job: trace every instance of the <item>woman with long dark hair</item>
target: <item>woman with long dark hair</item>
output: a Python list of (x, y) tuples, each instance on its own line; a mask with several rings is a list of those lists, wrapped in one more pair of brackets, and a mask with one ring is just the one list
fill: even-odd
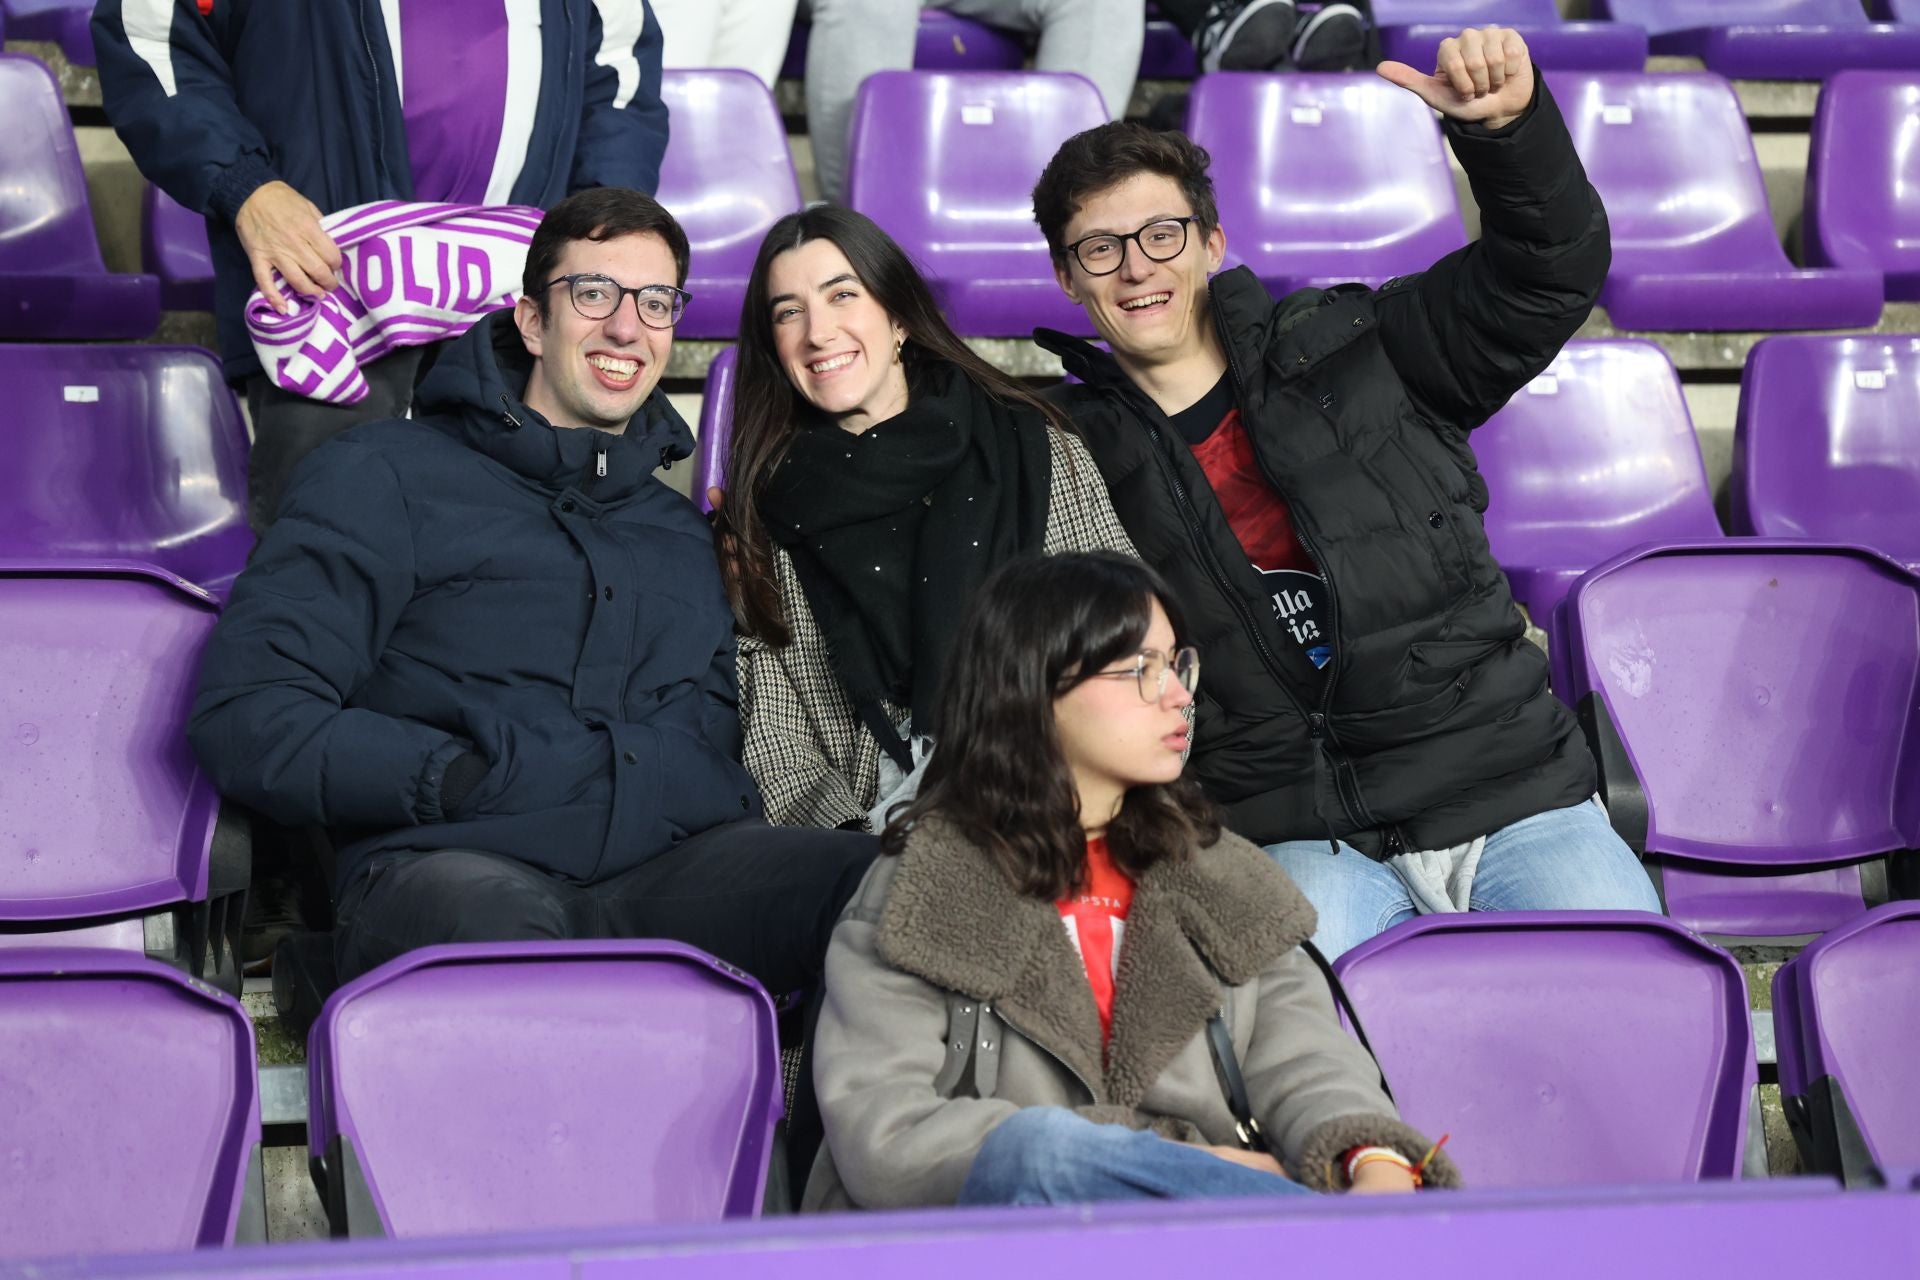
[(953, 635), (970, 594), (995, 566), (1021, 553), (1132, 547), (1114, 515), (1099, 471), (1053, 406), (979, 357), (954, 334), (906, 253), (867, 217), (843, 208), (819, 206), (782, 218), (769, 232), (756, 259), (742, 313), (723, 527), (733, 541), (743, 639), (738, 652), (745, 763), (760, 786), (770, 822), (860, 828), (910, 790), (939, 730), (934, 713)]
[(1125, 556), (1103, 553), (1018, 560), (980, 587), (955, 642), (942, 702), (942, 740), (915, 801), (884, 829), (883, 852), (832, 935), (814, 1075), (827, 1136), (807, 1188), (807, 1208), (1295, 1194), (1311, 1190), (1397, 1191), (1458, 1182), (1451, 1163), (1398, 1118), (1370, 1056), (1338, 1026), (1327, 976), (1302, 947), (1314, 928), (1314, 910), (1263, 850), (1224, 830), (1196, 785), (1181, 778), (1189, 705), (1200, 671), (1172, 594), (1152, 570)]

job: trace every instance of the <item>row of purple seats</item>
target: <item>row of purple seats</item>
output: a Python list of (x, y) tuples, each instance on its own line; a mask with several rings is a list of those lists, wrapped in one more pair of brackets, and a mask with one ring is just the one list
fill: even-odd
[[(1735, 330), (1860, 327), (1878, 323), (1884, 297), (1910, 293), (1920, 205), (1908, 195), (1910, 156), (1900, 142), (1909, 91), (1871, 77), (1841, 77), (1828, 90), (1829, 115), (1850, 139), (1848, 155), (1876, 158), (1833, 211), (1815, 217), (1836, 265), (1796, 269), (1776, 239), (1751, 135), (1730, 84), (1711, 74), (1565, 73), (1553, 77), (1570, 129), (1612, 219), (1613, 268), (1600, 300), (1617, 327), (1646, 330)], [(1231, 261), (1248, 263), (1274, 289), (1344, 280), (1373, 282), (1422, 268), (1466, 238), (1439, 131), (1415, 99), (1380, 81), (1350, 76), (1220, 74), (1198, 80), (1189, 107), (1189, 132), (1212, 151)], [(1101, 120), (1097, 91), (1081, 77), (1059, 74), (889, 72), (870, 77), (860, 91), (851, 141), (849, 202), (882, 224), (926, 266), (960, 332), (978, 336), (1013, 336), (1042, 325), (1086, 333), (1086, 319), (1060, 295), (1044, 243), (1027, 213), (1030, 182), (1063, 139)]]
[(0, 116), (8, 125), (0, 133), (0, 285), (0, 339), (136, 339), (151, 334), (159, 318), (159, 286), (153, 276), (108, 274), (92, 224), (82, 164), (57, 83), (43, 62), (26, 56), (0, 54)]
[(1849, 1186), (1877, 1184), (1889, 1169), (1920, 1167), (1920, 1092), (1912, 1088), (1913, 1029), (1920, 1025), (1920, 984), (1913, 979), (1920, 966), (1920, 902), (1888, 903), (1822, 936), (1776, 972), (1772, 987), (1776, 1049), (1783, 1108), (1807, 1168), (1841, 1176)]
[(1775, 79), (1818, 79), (1849, 68), (1920, 69), (1920, 27), (1873, 23), (1856, 0), (1592, 0), (1593, 16), (1634, 24), (1647, 30), (1653, 54), (1700, 57), (1709, 70), (1734, 78)]
[(1591, 570), (1572, 587), (1556, 624), (1568, 687), (1600, 766), (1600, 789), (1615, 828), (1650, 866), (1671, 917), (1703, 934), (1727, 938), (1806, 939), (1846, 922), (1880, 901), (1920, 894), (1920, 737), (1920, 574), (1868, 549), (1803, 541), (1741, 539), (1638, 547)]
[[(913, 68), (928, 71), (1011, 71), (1021, 69), (1026, 61), (1025, 41), (1020, 35), (938, 9), (923, 9), (917, 26)], [(1141, 79), (1191, 79), (1198, 70), (1193, 44), (1170, 22), (1149, 16), (1145, 30), (1139, 75)], [(804, 79), (810, 26), (804, 21), (795, 23), (781, 72), (783, 78)]]
[[(311, 1032), (308, 1060), (312, 1163), (336, 1236), (411, 1236), (707, 1222), (757, 1215), (766, 1187), (782, 1103), (774, 1004), (752, 978), (680, 943), (634, 941), (436, 947), (410, 953), (335, 992)], [(161, 964), (109, 950), (0, 950), (0, 1122), (10, 1175), (0, 1181), (0, 1262), (75, 1253), (171, 1250), (265, 1238), (254, 1030), (237, 1002)]]
[[(1620, 328), (1694, 330), (1863, 326), (1877, 322), (1882, 298), (1920, 300), (1920, 199), (1900, 130), (1920, 106), (1920, 75), (1862, 72), (1838, 76), (1822, 90), (1806, 197), (1809, 270), (1792, 267), (1777, 241), (1748, 127), (1730, 87), (1713, 75), (1556, 75), (1574, 135), (1612, 217), (1615, 268), (1600, 301)], [(1371, 77), (1218, 75), (1201, 78), (1190, 101), (1188, 130), (1217, 154), (1215, 169), (1231, 264), (1246, 263), (1275, 291), (1354, 280), (1372, 284), (1423, 268), (1467, 238), (1444, 146), (1432, 116), (1414, 97)], [(849, 202), (875, 217), (927, 265), (963, 333), (1006, 337), (1042, 324), (1084, 333), (1085, 318), (1060, 295), (1039, 234), (1026, 216), (1028, 181), (1066, 136), (1103, 118), (1093, 86), (1077, 76), (878, 74), (862, 90), (853, 128)], [(783, 130), (769, 93), (743, 72), (668, 72), (664, 89), (677, 121), (659, 192), (690, 231), (695, 301), (681, 332), (691, 338), (730, 336), (758, 240), (768, 225), (801, 202)], [(155, 199), (148, 225), (152, 267), (175, 305), (204, 283), (204, 232)]]
[(1554, 70), (1643, 71), (1649, 52), (1647, 30), (1627, 22), (1564, 21), (1555, 0), (1372, 0), (1372, 14), (1383, 56), (1427, 70), (1436, 65), (1438, 46), (1466, 26), (1505, 25), (1518, 30), (1538, 65)]

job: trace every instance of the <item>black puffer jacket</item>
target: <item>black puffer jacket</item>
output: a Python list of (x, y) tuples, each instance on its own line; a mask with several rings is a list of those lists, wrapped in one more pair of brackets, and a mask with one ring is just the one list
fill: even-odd
[(1357, 286), (1298, 292), (1276, 303), (1244, 267), (1214, 278), (1210, 297), (1255, 455), (1329, 584), (1334, 662), (1321, 674), (1279, 627), (1273, 607), (1192, 454), (1157, 407), (1099, 349), (1047, 330), (1035, 336), (1087, 385), (1060, 390), (1098, 464), (1122, 522), (1140, 551), (1182, 594), (1205, 665), (1192, 767), (1236, 831), (1261, 843), (1338, 834), (1374, 857), (1456, 844), (1593, 794), (1594, 767), (1571, 714), (1548, 690), (1546, 658), (1524, 639), (1524, 622), (1483, 532), (1487, 495), (1467, 435), (1544, 367), (1588, 315), (1611, 260), (1607, 221), (1552, 98), (1542, 86), (1525, 117), (1496, 134), (1473, 126), (1446, 129), (1483, 212), (1483, 239), (1375, 292)]

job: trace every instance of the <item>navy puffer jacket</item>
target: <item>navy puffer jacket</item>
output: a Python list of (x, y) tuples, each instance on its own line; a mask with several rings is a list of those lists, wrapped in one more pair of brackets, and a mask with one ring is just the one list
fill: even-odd
[[(191, 746), (222, 793), (285, 824), (334, 827), (343, 889), (376, 852), (475, 848), (512, 856), (577, 882), (594, 883), (640, 864), (705, 828), (759, 814), (759, 794), (740, 763), (733, 630), (706, 523), (692, 504), (653, 477), (655, 467), (691, 452), (692, 434), (658, 392), (621, 434), (552, 427), (520, 401), (531, 365), (506, 311), (451, 344), (417, 393), (418, 418), (361, 426), (320, 447), (297, 468), (281, 514), (239, 580), (205, 653), (190, 729)], [(486, 775), (450, 807), (441, 798), (448, 765), (470, 750), (486, 760)]]

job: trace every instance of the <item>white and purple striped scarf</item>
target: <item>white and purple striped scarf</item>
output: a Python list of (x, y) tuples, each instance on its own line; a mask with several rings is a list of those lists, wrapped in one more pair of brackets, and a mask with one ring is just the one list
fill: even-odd
[(342, 251), (341, 284), (321, 298), (302, 298), (281, 286), (294, 305), (291, 314), (281, 315), (256, 289), (247, 302), (245, 317), (255, 351), (275, 384), (302, 396), (339, 404), (357, 403), (368, 394), (362, 367), (401, 347), (427, 344), (458, 336), (482, 316), (517, 302), (529, 241), (544, 214), (533, 207), (386, 201), (355, 206), (323, 217), (321, 224)]

